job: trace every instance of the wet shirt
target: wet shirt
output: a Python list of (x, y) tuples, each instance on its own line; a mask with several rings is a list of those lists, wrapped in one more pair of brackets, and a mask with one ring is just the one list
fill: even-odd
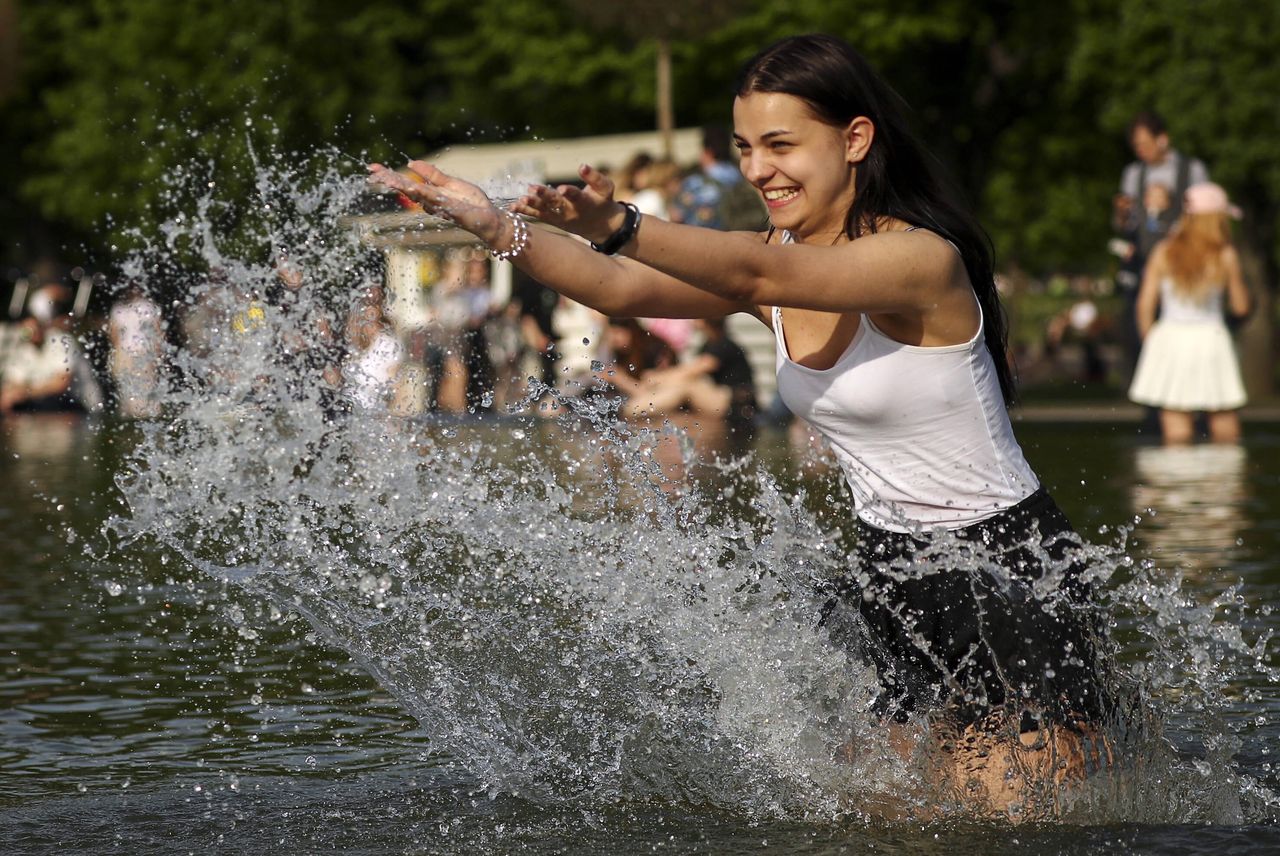
[(955, 529), (975, 524), (1019, 503), (1039, 488), (1039, 481), (1025, 459), (1013, 433), (990, 352), (985, 345), (982, 324), (968, 342), (940, 347), (911, 346), (890, 338), (864, 313), (848, 347), (830, 369), (816, 370), (793, 362), (788, 354), (781, 310), (773, 309), (778, 390), (789, 410), (811, 423), (828, 440), (850, 486), (859, 518), (877, 528), (900, 532), (936, 527)]

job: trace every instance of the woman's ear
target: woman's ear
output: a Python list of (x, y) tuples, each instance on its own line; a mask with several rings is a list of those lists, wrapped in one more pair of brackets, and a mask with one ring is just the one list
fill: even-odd
[(873, 123), (864, 116), (859, 116), (850, 121), (846, 128), (845, 134), (846, 142), (846, 156), (848, 163), (857, 164), (864, 160), (873, 141), (875, 129)]

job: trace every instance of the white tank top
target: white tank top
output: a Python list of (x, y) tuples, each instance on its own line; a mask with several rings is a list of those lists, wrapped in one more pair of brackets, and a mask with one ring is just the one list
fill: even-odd
[(776, 341), (778, 392), (790, 411), (811, 423), (828, 441), (851, 488), (858, 517), (875, 527), (901, 532), (932, 528), (958, 529), (980, 521), (1017, 504), (1040, 487), (1018, 444), (1003, 402), (993, 361), (984, 341), (982, 325), (968, 343), (930, 348), (903, 344), (883, 333), (865, 313), (849, 346), (829, 370), (815, 370), (792, 362), (787, 350), (781, 310), (775, 306), (772, 317)]
[(1218, 287), (1200, 297), (1192, 297), (1179, 292), (1171, 278), (1165, 277), (1161, 282), (1160, 311), (1160, 320), (1167, 322), (1224, 325), (1223, 310), (1224, 288)]

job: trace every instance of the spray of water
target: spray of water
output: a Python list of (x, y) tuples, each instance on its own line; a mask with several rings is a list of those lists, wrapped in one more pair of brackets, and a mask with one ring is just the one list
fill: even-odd
[[(965, 808), (931, 789), (925, 765), (895, 750), (869, 713), (877, 691), (874, 669), (819, 622), (825, 582), (847, 573), (852, 561), (827, 503), (780, 485), (768, 468), (749, 457), (709, 467), (677, 432), (628, 426), (605, 396), (565, 400), (560, 421), (532, 416), (551, 391), (538, 386), (503, 419), (471, 423), (403, 418), (355, 406), (327, 371), (342, 361), (342, 329), (363, 288), (380, 278), (379, 258), (344, 223), (367, 192), (349, 164), (326, 153), (307, 163), (264, 158), (256, 165), (254, 198), (221, 199), (215, 182), (194, 170), (170, 176), (178, 213), (123, 264), (124, 273), (167, 301), (170, 316), (190, 318), (183, 337), (174, 336), (162, 417), (139, 424), (142, 440), (118, 483), (128, 509), (112, 523), (120, 551), (150, 538), (204, 579), (234, 583), (226, 614), (246, 639), (255, 635), (249, 603), (301, 619), (364, 665), (423, 725), (440, 757), (489, 792), (592, 805), (645, 799), (711, 805), (758, 817), (936, 816)], [(1270, 811), (1271, 795), (1233, 771), (1234, 739), (1220, 721), (1221, 701), (1244, 672), (1267, 668), (1266, 639), (1248, 638), (1244, 604), (1233, 590), (1211, 603), (1197, 603), (1150, 563), (1128, 558), (1123, 527), (1106, 546), (1084, 548), (1112, 636), (1127, 707), (1108, 735), (1114, 762), (1067, 795), (1049, 778), (1041, 809), (1047, 817), (1085, 822), (1241, 819)], [(964, 563), (983, 568), (989, 557), (953, 553), (902, 570), (919, 576)]]

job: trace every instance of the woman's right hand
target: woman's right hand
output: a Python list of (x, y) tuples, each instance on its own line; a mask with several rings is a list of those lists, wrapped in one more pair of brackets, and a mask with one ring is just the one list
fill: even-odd
[(412, 174), (408, 176), (377, 163), (369, 164), (369, 181), (399, 192), (410, 200), (419, 204), (426, 212), (446, 219), (475, 235), (488, 245), (493, 246), (503, 237), (503, 230), (510, 228), (509, 218), (504, 217), (480, 188), (466, 181), (449, 176), (429, 163), (414, 160), (407, 165)]
[(562, 185), (553, 188), (545, 185), (535, 185), (513, 205), (512, 211), (529, 216), (596, 243), (602, 243), (622, 226), (625, 218), (625, 208), (614, 199), (614, 184), (607, 176), (587, 164), (578, 169), (585, 186), (581, 188), (571, 185)]

